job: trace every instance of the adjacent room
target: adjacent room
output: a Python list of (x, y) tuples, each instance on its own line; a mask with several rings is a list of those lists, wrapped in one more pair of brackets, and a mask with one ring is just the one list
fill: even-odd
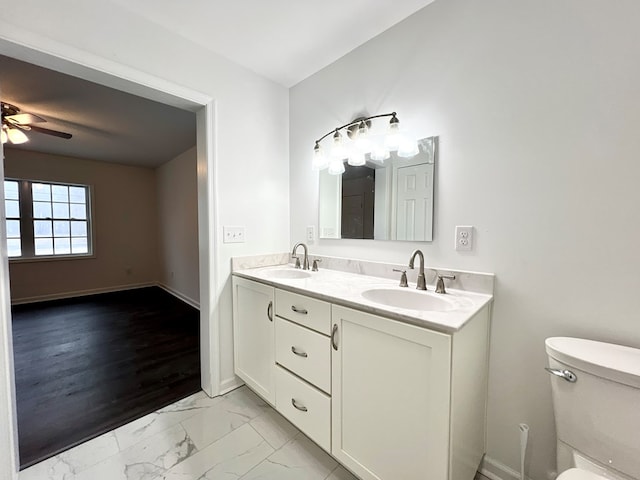
[(0, 55), (0, 87), (2, 91), (5, 205), (11, 292), (14, 359), (21, 468), (25, 468), (200, 390), (199, 302), (195, 115), (188, 112)]

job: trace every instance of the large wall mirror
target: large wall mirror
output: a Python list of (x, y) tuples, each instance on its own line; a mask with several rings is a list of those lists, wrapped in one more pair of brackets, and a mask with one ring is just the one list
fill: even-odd
[(429, 137), (419, 141), (419, 153), (412, 158), (402, 158), (393, 153), (384, 161), (367, 160), (364, 166), (355, 167), (345, 164), (345, 172), (341, 175), (330, 175), (327, 170), (320, 171), (319, 200), (319, 237), (325, 239), (359, 239), (425, 241), (433, 241), (433, 202), (435, 163), (437, 152), (437, 137)]

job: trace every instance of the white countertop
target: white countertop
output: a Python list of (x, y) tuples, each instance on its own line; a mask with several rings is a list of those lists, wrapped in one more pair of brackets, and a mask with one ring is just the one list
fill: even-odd
[(410, 283), (408, 287), (399, 287), (399, 275), (398, 280), (325, 269), (315, 272), (309, 271), (311, 277), (299, 279), (273, 278), (268, 275), (275, 270), (292, 270), (291, 264), (265, 267), (242, 269), (234, 271), (233, 275), (256, 281), (289, 291), (302, 294), (332, 303), (383, 316), (403, 322), (447, 333), (453, 333), (459, 330), (478, 312), (493, 299), (492, 295), (452, 289), (447, 289), (447, 294), (435, 294), (433, 286), (428, 286), (429, 291), (420, 293), (444, 298), (454, 305), (455, 309), (444, 312), (417, 310), (393, 307), (371, 301), (362, 296), (363, 291), (379, 288), (405, 290), (415, 290), (415, 284)]

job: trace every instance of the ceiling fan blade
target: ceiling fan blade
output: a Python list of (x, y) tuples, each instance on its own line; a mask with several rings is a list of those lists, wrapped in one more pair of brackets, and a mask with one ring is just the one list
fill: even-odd
[(26, 113), (18, 113), (20, 114), (11, 115), (4, 118), (6, 118), (20, 124), (25, 124), (42, 123), (47, 121), (43, 118), (34, 114)]
[(68, 139), (72, 138), (72, 134), (67, 133), (49, 129), (33, 125), (30, 125), (31, 130), (37, 132), (54, 136), (66, 139)]

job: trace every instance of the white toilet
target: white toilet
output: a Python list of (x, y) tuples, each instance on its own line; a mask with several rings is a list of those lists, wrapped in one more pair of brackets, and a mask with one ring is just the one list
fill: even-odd
[(557, 480), (640, 480), (640, 350), (633, 348), (589, 340), (564, 337), (552, 337), (545, 341), (548, 357), (557, 434), (557, 467), (560, 474)]

